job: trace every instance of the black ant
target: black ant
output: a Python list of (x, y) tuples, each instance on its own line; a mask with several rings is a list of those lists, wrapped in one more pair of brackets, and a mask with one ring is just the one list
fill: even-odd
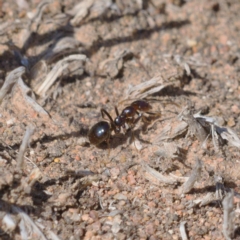
[[(104, 109), (101, 109), (101, 112), (103, 119), (105, 114), (107, 116), (110, 121), (110, 122), (105, 121), (101, 121), (95, 124), (89, 131), (88, 136), (90, 143), (94, 145), (98, 145), (103, 142), (107, 142), (109, 148), (109, 143), (111, 132), (114, 130), (115, 134), (120, 133), (121, 129), (121, 128), (126, 129), (126, 124), (132, 129), (141, 118), (143, 117), (142, 112), (148, 112), (152, 107), (149, 103), (144, 100), (139, 100), (132, 102), (130, 106), (124, 108), (121, 114), (120, 115), (116, 106), (115, 108), (116, 116), (115, 120), (113, 120), (109, 113)], [(136, 119), (136, 115), (138, 115), (137, 117)]]

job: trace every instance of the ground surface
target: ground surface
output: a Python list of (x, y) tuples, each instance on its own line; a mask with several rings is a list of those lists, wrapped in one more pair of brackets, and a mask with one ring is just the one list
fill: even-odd
[[(240, 71), (240, 2), (236, 0), (195, 0), (109, 1), (82, 1), (79, 8), (74, 8), (80, 1), (72, 0), (53, 1), (39, 6), (40, 0), (24, 1), (0, 1), (0, 79), (2, 85), (10, 72), (21, 66), (25, 66), (25, 73), (17, 79), (4, 98), (0, 106), (1, 140), (0, 177), (1, 211), (0, 217), (1, 239), (23, 239), (24, 233), (31, 239), (82, 239), (181, 239), (180, 225), (184, 220), (188, 239), (223, 239), (223, 209), (220, 197), (206, 204), (193, 206), (192, 202), (216, 191), (216, 177), (220, 178), (225, 188), (234, 190), (235, 232), (234, 239), (240, 239), (239, 201), (240, 183), (240, 167), (238, 146), (232, 146), (227, 142), (214, 146), (211, 135), (207, 139), (197, 134), (191, 124), (192, 115), (185, 115), (185, 122), (177, 117), (187, 105), (193, 112), (218, 118), (220, 126), (229, 127), (239, 135), (240, 131), (239, 75)], [(143, 131), (143, 122), (139, 121), (134, 129), (134, 143), (130, 143), (131, 133), (112, 134), (110, 141), (110, 154), (106, 143), (95, 146), (88, 143), (87, 132), (91, 126), (101, 120), (100, 108), (104, 108), (115, 118), (114, 106), (118, 106), (120, 111), (132, 101), (145, 97), (153, 107), (152, 111), (162, 113), (161, 117), (153, 120)], [(181, 191), (183, 180), (165, 184), (150, 171), (156, 171), (166, 176), (188, 177), (195, 165), (197, 156), (201, 161), (202, 167), (201, 174), (193, 188), (184, 195)], [(49, 86), (42, 90), (40, 86), (54, 66), (60, 69), (65, 64), (58, 61), (75, 54), (82, 59), (68, 61), (64, 71), (60, 71)], [(18, 154), (27, 126), (36, 129), (26, 150), (23, 168), (18, 166)], [(24, 231), (20, 213), (14, 207), (22, 209), (31, 219), (44, 236), (30, 228)], [(138, 85), (152, 79), (159, 90), (147, 91), (155, 88)], [(10, 217), (15, 224), (6, 223), (6, 216)], [(183, 123), (183, 130), (177, 129)]]

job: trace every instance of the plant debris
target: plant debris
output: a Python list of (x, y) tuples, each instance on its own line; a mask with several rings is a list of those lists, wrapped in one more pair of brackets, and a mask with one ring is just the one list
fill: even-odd
[[(239, 94), (240, 86), (239, 75), (240, 63), (239, 44), (240, 34), (240, 1), (154, 0), (149, 1), (137, 0), (84, 0), (0, 1), (0, 181), (0, 238), (4, 240), (17, 239), (86, 240), (103, 239), (162, 239), (166, 240), (181, 239), (239, 239), (240, 163), (240, 112)], [(95, 146), (89, 136), (89, 130), (99, 122), (103, 122), (106, 127), (106, 140)], [(119, 120), (122, 129), (112, 129)], [(108, 113), (110, 117), (102, 116), (101, 112)]]

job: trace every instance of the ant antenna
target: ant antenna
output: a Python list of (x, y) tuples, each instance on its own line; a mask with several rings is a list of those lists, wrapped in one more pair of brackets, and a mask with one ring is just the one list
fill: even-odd
[(119, 116), (119, 112), (117, 106), (115, 106), (115, 112), (117, 116)]
[(111, 125), (112, 128), (115, 132), (115, 125), (113, 120), (109, 113), (104, 109), (102, 107), (101, 112), (103, 120), (104, 118), (104, 114), (107, 115), (108, 119), (109, 118)]

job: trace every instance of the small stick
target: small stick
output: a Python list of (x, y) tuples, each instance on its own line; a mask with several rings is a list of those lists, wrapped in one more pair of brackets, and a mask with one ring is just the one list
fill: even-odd
[(11, 73), (7, 76), (5, 81), (0, 91), (0, 104), (1, 104), (4, 98), (11, 89), (16, 82), (25, 72), (25, 68), (23, 67), (19, 67), (17, 68), (10, 72)]
[(188, 237), (187, 236), (185, 227), (186, 221), (182, 221), (180, 224), (180, 233), (182, 240), (188, 240)]
[(35, 130), (36, 129), (32, 126), (28, 126), (26, 131), (21, 145), (19, 151), (17, 159), (17, 165), (19, 169), (22, 169), (23, 165), (24, 158), (24, 154), (26, 150), (29, 143), (30, 139), (33, 134)]
[(196, 164), (188, 180), (183, 184), (182, 189), (182, 193), (184, 194), (190, 192), (193, 187), (195, 183), (198, 179), (201, 173), (202, 163), (198, 158), (196, 161)]
[(233, 199), (234, 193), (232, 189), (231, 192), (227, 193), (227, 194), (223, 200), (222, 202), (223, 208), (223, 234), (226, 240), (231, 240), (234, 234), (234, 216), (235, 218), (234, 209)]

